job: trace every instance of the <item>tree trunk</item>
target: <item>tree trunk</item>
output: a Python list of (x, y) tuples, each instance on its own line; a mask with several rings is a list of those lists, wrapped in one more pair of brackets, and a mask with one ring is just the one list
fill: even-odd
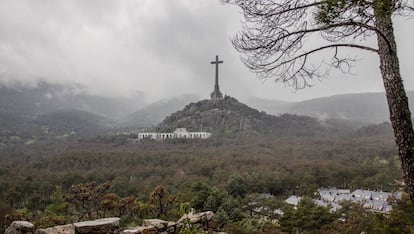
[(391, 16), (392, 12), (391, 1), (382, 1), (384, 2), (388, 2), (389, 5), (376, 10), (375, 14), (376, 20), (376, 26), (378, 30), (377, 37), (379, 51), (378, 52), (380, 60), (380, 68), (386, 93), (391, 123), (394, 131), (395, 139), (398, 149), (398, 153), (401, 161), (404, 179), (406, 185), (406, 189), (412, 201), (414, 201), (414, 132), (408, 103), (408, 99), (405, 91), (402, 78), (401, 78), (396, 44), (393, 30), (393, 26)]

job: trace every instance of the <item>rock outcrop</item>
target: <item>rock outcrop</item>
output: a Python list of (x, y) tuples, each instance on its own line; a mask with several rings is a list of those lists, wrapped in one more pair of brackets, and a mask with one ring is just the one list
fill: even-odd
[(160, 234), (158, 233), (167, 234), (178, 234), (182, 228), (190, 227), (195, 228), (201, 231), (204, 231), (208, 233), (218, 233), (218, 223), (214, 219), (214, 214), (211, 210), (206, 212), (199, 213), (193, 214), (187, 214), (183, 216), (176, 222), (166, 221), (158, 219), (147, 219), (143, 221), (143, 225), (138, 227), (125, 229), (122, 233), (125, 234)]
[(97, 234), (104, 233), (108, 234), (113, 233), (115, 234), (120, 232), (120, 228), (119, 223), (120, 218), (114, 217), (116, 218), (107, 218), (90, 221), (86, 221), (77, 223), (74, 224), (76, 234)]
[(35, 225), (27, 221), (13, 221), (10, 226), (6, 229), (5, 234), (34, 234), (35, 232)]
[(120, 227), (119, 222), (120, 218), (115, 217), (111, 218), (97, 219), (98, 220), (79, 222), (77, 223), (35, 230), (35, 225), (26, 221), (14, 221), (6, 231), (5, 234), (83, 234), (143, 234), (177, 234), (184, 228), (194, 228), (209, 233), (218, 233), (218, 225), (214, 218), (214, 213), (210, 211), (192, 214), (187, 214), (182, 217), (176, 222), (166, 221), (159, 219), (145, 219), (142, 226), (127, 228), (123, 230)]
[(177, 222), (178, 223), (185, 223), (183, 222), (188, 221), (191, 223), (204, 223), (212, 221), (214, 217), (214, 213), (211, 211), (208, 211), (199, 213), (192, 214), (194, 213), (186, 214), (180, 218)]
[(38, 229), (36, 232), (36, 234), (75, 234), (75, 226), (72, 224), (67, 224), (69, 225), (64, 225), (52, 227), (44, 229)]
[(192, 214), (192, 213), (183, 216), (177, 221), (177, 225), (182, 226), (188, 225), (192, 225), (196, 227), (197, 229), (201, 229), (205, 231), (208, 231), (208, 233), (213, 233), (218, 231), (218, 223), (214, 218), (214, 213), (211, 211), (208, 211), (204, 212)]

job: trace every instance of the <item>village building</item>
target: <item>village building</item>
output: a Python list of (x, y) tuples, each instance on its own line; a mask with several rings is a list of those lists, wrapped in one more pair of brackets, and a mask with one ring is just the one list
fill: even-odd
[(159, 140), (174, 139), (206, 139), (212, 136), (210, 132), (189, 132), (184, 128), (177, 128), (174, 132), (170, 133), (166, 133), (148, 132), (144, 132), (138, 133), (138, 140), (149, 139)]
[(341, 205), (335, 202), (327, 202), (320, 200), (314, 200), (314, 202), (316, 205), (328, 208), (330, 208), (330, 212), (332, 213), (337, 211), (341, 209), (342, 207)]
[(388, 213), (392, 210), (392, 206), (386, 201), (378, 200), (368, 200), (364, 202), (363, 205), (364, 208), (378, 212), (383, 212)]
[[(374, 212), (389, 213), (392, 209), (392, 205), (388, 202), (393, 198), (397, 199), (401, 198), (402, 192), (391, 193), (387, 192), (358, 189), (352, 192), (348, 189), (324, 188), (319, 188), (316, 194), (318, 194), (320, 199), (315, 199), (313, 200), (316, 205), (325, 207), (329, 207), (331, 212), (335, 212), (343, 207), (339, 204), (343, 201), (348, 201), (361, 204), (365, 208)], [(294, 206), (294, 208), (297, 206), (302, 198), (294, 195), (285, 200), (286, 203)]]
[(325, 188), (321, 188), (317, 190), (322, 201), (330, 203), (331, 202), (333, 202), (350, 201), (355, 199), (353, 198), (350, 190), (348, 189), (339, 189), (333, 188), (329, 189)]
[[(352, 192), (348, 189), (324, 188), (320, 188), (315, 192), (315, 196), (319, 195), (319, 199), (311, 199), (318, 206), (329, 208), (330, 213), (338, 212), (342, 207), (341, 202), (346, 201), (359, 204), (364, 208), (372, 212), (389, 213), (392, 209), (391, 201), (395, 198), (400, 199), (402, 195), (402, 192), (391, 193), (387, 192), (358, 189)], [(279, 218), (285, 214), (281, 208), (275, 209), (268, 206), (264, 205), (263, 201), (275, 198), (272, 194), (267, 193), (263, 193), (257, 195), (248, 205), (249, 215), (262, 221), (269, 221), (273, 223), (279, 223)], [(297, 207), (303, 198), (302, 196), (292, 195), (283, 201), (287, 204), (291, 205), (293, 209), (297, 209)]]
[(285, 200), (286, 203), (294, 206), (295, 207), (297, 206), (302, 199), (303, 198), (299, 196), (299, 197), (295, 195), (290, 196), (288, 199)]
[(326, 203), (331, 204), (332, 208), (342, 201), (348, 201), (356, 203), (360, 203), (364, 208), (377, 212), (383, 212), (387, 213), (392, 210), (392, 206), (388, 203), (391, 198), (400, 198), (402, 193), (401, 192), (391, 193), (387, 192), (358, 189), (352, 192), (352, 193), (348, 190), (332, 188), (329, 189), (323, 188), (317, 190), (321, 200), (318, 200), (317, 204), (321, 204), (323, 205)]

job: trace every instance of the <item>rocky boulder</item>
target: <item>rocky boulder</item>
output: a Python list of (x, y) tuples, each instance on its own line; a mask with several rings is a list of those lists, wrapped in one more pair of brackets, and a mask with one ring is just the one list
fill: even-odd
[(151, 225), (152, 226), (143, 226), (134, 228), (130, 228), (123, 231), (122, 234), (155, 234), (159, 233), (155, 227)]
[(90, 221), (86, 221), (82, 222), (74, 223), (75, 231), (76, 234), (95, 234), (93, 233), (100, 234), (104, 233), (109, 234), (116, 233), (120, 233), (120, 229), (119, 222), (120, 218), (115, 217), (113, 218), (107, 218)]
[(159, 219), (146, 219), (143, 221), (143, 225), (144, 227), (153, 226), (159, 231), (165, 231), (167, 228), (169, 222)]
[(114, 217), (81, 222), (65, 225), (52, 227), (44, 229), (39, 229), (35, 231), (35, 227), (32, 223), (25, 221), (14, 221), (6, 230), (5, 234), (83, 234), (129, 234), (178, 234), (182, 230), (186, 228), (195, 228), (201, 232), (214, 233), (219, 233), (217, 223), (214, 219), (214, 213), (208, 210), (207, 212), (186, 214), (176, 222), (166, 221), (159, 219), (145, 219), (142, 226), (121, 230), (119, 224), (120, 218)]
[(211, 211), (207, 211), (205, 212), (197, 213), (193, 214), (193, 213), (183, 215), (177, 222), (177, 226), (192, 225), (196, 227), (198, 229), (206, 231), (209, 233), (217, 233), (218, 229), (218, 224), (216, 220), (214, 220), (214, 213)]
[(211, 211), (206, 211), (208, 212), (186, 214), (182, 217), (176, 222), (166, 221), (158, 219), (145, 219), (142, 226), (138, 227), (125, 229), (122, 233), (125, 234), (156, 234), (160, 233), (165, 234), (178, 234), (184, 228), (195, 228), (201, 231), (211, 233), (218, 233), (218, 225), (214, 218), (214, 213)]
[(208, 222), (213, 220), (214, 214), (212, 211), (208, 211), (199, 213), (191, 214), (193, 213), (183, 215), (177, 222), (178, 223), (182, 223), (186, 221), (187, 220), (191, 223), (203, 223)]
[(67, 225), (57, 226), (49, 228), (44, 229), (40, 229), (36, 230), (36, 234), (75, 234), (75, 227), (73, 224), (69, 224)]
[(134, 228), (130, 228), (123, 231), (123, 234), (155, 234), (159, 233), (172, 234), (178, 233), (177, 226), (175, 222), (160, 220), (162, 219), (145, 219), (143, 222), (143, 226), (138, 227)]
[(34, 234), (35, 232), (35, 225), (27, 221), (13, 221), (10, 226), (6, 229), (5, 234)]

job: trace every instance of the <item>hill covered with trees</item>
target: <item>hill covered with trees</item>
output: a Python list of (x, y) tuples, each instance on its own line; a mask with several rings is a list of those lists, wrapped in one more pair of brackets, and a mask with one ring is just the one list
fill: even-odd
[(217, 136), (242, 135), (318, 135), (328, 131), (327, 127), (323, 125), (316, 119), (310, 117), (285, 114), (278, 116), (270, 115), (252, 108), (240, 102), (236, 99), (232, 97), (227, 96), (221, 99), (204, 100), (187, 105), (183, 110), (175, 112), (169, 116), (156, 127), (157, 131), (164, 132), (170, 132), (177, 128), (186, 128), (190, 131), (207, 131), (211, 132)]

